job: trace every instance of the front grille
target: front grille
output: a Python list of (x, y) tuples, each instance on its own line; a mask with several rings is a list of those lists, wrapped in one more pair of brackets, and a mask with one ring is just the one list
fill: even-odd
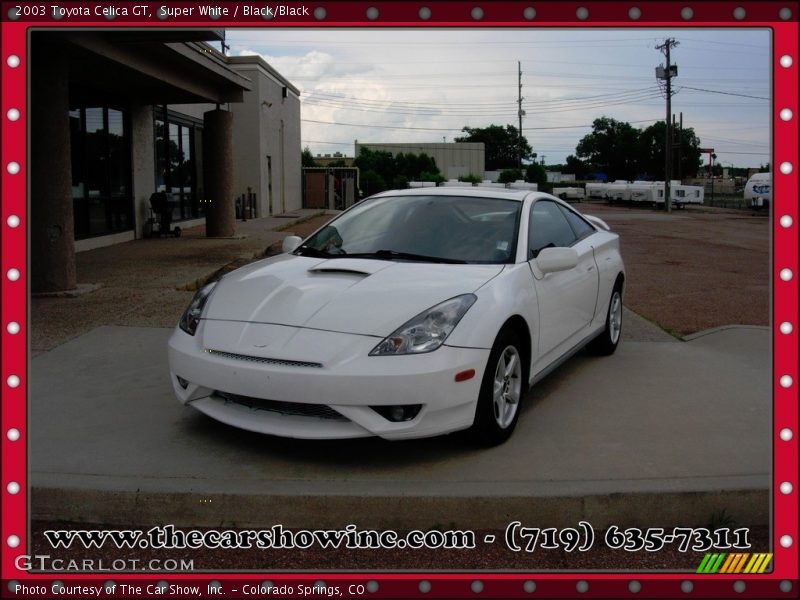
[(348, 421), (348, 419), (336, 411), (326, 405), (298, 403), (263, 399), (252, 397), (238, 395), (219, 391), (215, 391), (214, 395), (227, 403), (229, 402), (239, 404), (247, 407), (253, 410), (262, 410), (287, 415), (310, 417), (339, 421)]
[(321, 368), (324, 366), (320, 363), (270, 358), (238, 354), (210, 349), (205, 349), (204, 352), (217, 356), (234, 360), (237, 360), (282, 366), (293, 366), (309, 368)]

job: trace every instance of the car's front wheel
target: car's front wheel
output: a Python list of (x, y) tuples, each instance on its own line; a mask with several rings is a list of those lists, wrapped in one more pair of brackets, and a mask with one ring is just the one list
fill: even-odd
[(472, 432), (476, 440), (482, 444), (493, 446), (505, 442), (511, 435), (518, 421), (520, 403), (527, 388), (526, 375), (527, 371), (518, 336), (510, 330), (503, 330), (498, 336), (493, 346), (482, 382)]

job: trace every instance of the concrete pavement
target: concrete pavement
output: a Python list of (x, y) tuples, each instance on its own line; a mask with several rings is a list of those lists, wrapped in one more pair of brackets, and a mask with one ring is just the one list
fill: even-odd
[(35, 297), (31, 299), (30, 347), (34, 355), (51, 349), (100, 325), (125, 325), (171, 327), (190, 300), (192, 287), (232, 261), (261, 257), (269, 246), (284, 238), (298, 222), (322, 213), (316, 209), (301, 209), (291, 214), (237, 222), (236, 238), (206, 238), (202, 227), (185, 230), (180, 238), (167, 237), (133, 241), (78, 253), (76, 259), (78, 281), (81, 286), (95, 286), (96, 290), (73, 298)]
[(238, 239), (206, 239), (200, 231), (186, 231), (183, 237), (137, 241), (77, 254), (79, 282), (102, 284), (100, 289), (76, 298), (34, 298), (31, 303), (28, 426), (32, 518), (130, 525), (169, 523), (184, 526), (341, 526), (354, 521), (362, 526), (408, 528), (455, 524), (466, 527), (501, 527), (516, 519), (547, 526), (573, 525), (582, 518), (596, 525), (703, 525), (724, 510), (743, 527), (769, 522), (771, 391), (770, 330), (740, 327), (704, 332), (686, 343), (673, 338), (649, 321), (625, 309), (622, 346), (612, 358), (596, 358), (580, 353), (539, 384), (527, 397), (515, 436), (501, 448), (474, 449), (460, 435), (393, 443), (372, 439), (320, 443), (273, 438), (232, 429), (181, 405), (173, 398), (167, 372), (166, 339), (192, 293), (180, 290), (233, 261), (252, 258), (287, 234), (286, 227), (316, 211), (237, 224)]
[(741, 527), (768, 524), (771, 463), (771, 340), (768, 328), (734, 327), (711, 332), (684, 343), (656, 333), (627, 313), (626, 338), (614, 356), (602, 359), (579, 353), (533, 389), (525, 400), (517, 430), (508, 444), (492, 449), (474, 449), (460, 435), (401, 442), (367, 439), (330, 442), (287, 440), (231, 429), (177, 403), (172, 394), (167, 372), (166, 343), (170, 328), (101, 326), (30, 361), (29, 422), (29, 465), (32, 518), (120, 524), (174, 523), (185, 526), (342, 526), (354, 521), (362, 526), (409, 528), (453, 523), (465, 527), (503, 527), (510, 519), (550, 526), (573, 525), (582, 518), (597, 526), (702, 526), (724, 509)]

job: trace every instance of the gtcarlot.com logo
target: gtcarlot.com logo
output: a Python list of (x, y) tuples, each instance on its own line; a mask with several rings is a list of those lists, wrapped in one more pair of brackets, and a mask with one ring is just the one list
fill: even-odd
[(15, 567), (22, 571), (74, 571), (78, 572), (125, 571), (194, 571), (194, 561), (185, 559), (153, 559), (149, 560), (129, 559), (70, 559), (54, 558), (49, 555), (21, 555), (15, 558)]

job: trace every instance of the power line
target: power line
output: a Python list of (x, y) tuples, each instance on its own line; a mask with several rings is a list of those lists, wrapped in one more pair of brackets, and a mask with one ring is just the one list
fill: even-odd
[(719, 94), (749, 98), (755, 99), (766, 100), (770, 100), (770, 98), (743, 94), (723, 91), (706, 89), (702, 88), (698, 88), (687, 86), (681, 85), (681, 89), (685, 89), (704, 92)]

